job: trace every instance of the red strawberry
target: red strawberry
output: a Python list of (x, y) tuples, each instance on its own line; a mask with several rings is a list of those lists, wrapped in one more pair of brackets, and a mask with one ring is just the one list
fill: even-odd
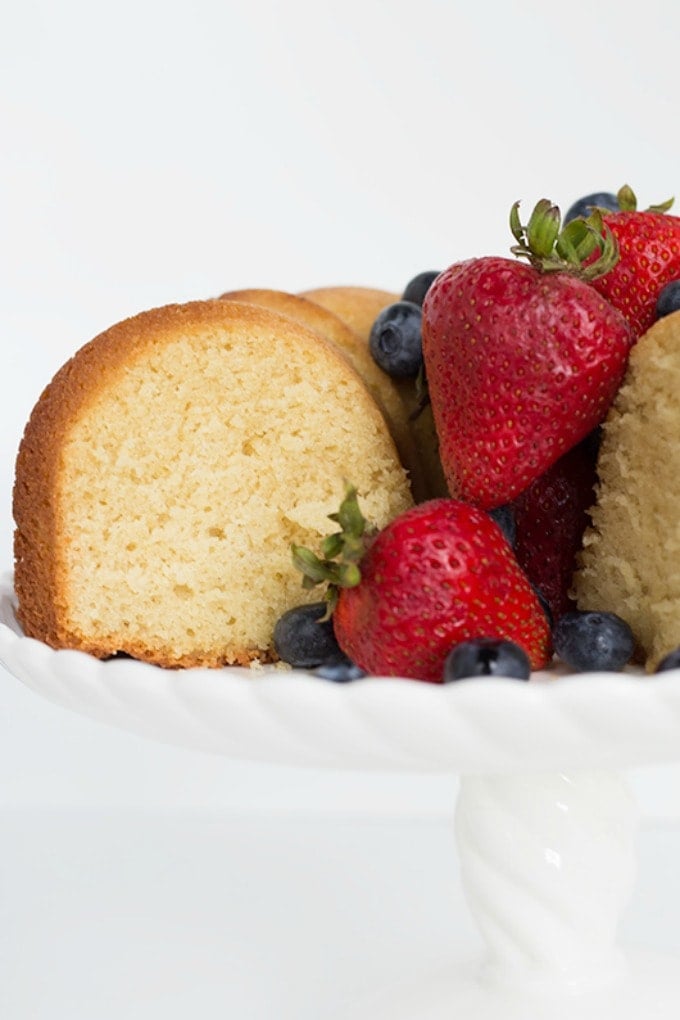
[[(465, 640), (486, 637), (509, 639), (524, 648), (534, 670), (546, 666), (550, 653), (550, 630), (544, 611), (499, 527), (486, 513), (454, 499), (438, 499), (421, 504), (397, 517), (369, 543), (364, 553), (350, 564), (354, 576), (334, 579), (353, 586), (339, 588), (333, 616), (336, 637), (342, 650), (366, 672), (442, 682), (444, 659), (453, 646)], [(293, 552), (299, 567), (314, 580), (321, 579), (319, 567), (339, 567), (296, 547)], [(351, 489), (343, 507), (355, 498)]]
[(541, 591), (549, 606), (555, 620), (575, 607), (568, 593), (571, 587), (576, 557), (588, 519), (587, 511), (593, 505), (596, 476), (597, 443), (591, 435), (569, 451), (537, 479), (515, 500), (513, 505), (516, 534), (514, 550), (518, 562), (533, 584)]
[(637, 340), (656, 320), (656, 302), (660, 292), (667, 283), (680, 279), (680, 217), (669, 215), (665, 211), (671, 203), (645, 211), (636, 211), (636, 199), (631, 189), (624, 186), (617, 195), (622, 211), (604, 214), (605, 223), (618, 242), (619, 258), (616, 264), (604, 275), (593, 281), (593, 287), (621, 312), (630, 324)]
[(513, 500), (563, 454), (593, 430), (604, 417), (623, 378), (633, 337), (625, 319), (584, 279), (574, 275), (595, 243), (602, 247), (602, 258), (588, 268), (588, 277), (610, 266), (616, 254), (605, 228), (605, 239), (587, 221), (575, 220), (559, 233), (559, 211), (545, 201), (538, 203), (526, 228), (520, 226), (515, 206), (511, 221), (518, 244), (512, 251), (530, 259), (530, 265), (499, 257), (478, 258), (454, 265), (440, 275), (431, 286), (423, 306), (423, 349), (426, 373), (442, 463), (451, 495), (488, 509)]

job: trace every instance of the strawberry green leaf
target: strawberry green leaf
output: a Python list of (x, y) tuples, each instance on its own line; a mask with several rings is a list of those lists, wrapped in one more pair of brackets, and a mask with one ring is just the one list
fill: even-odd
[(322, 552), (325, 559), (333, 559), (341, 554), (343, 547), (343, 537), (341, 533), (334, 533), (324, 538), (321, 546)]
[(361, 571), (356, 563), (343, 563), (339, 565), (339, 578), (337, 582), (338, 586), (348, 588), (357, 586), (361, 580)]
[(341, 538), (347, 547), (356, 548), (358, 541), (362, 539), (366, 528), (366, 521), (359, 506), (356, 488), (350, 485), (346, 487), (346, 492), (338, 512), (329, 515), (329, 519), (338, 523), (341, 528)]
[(649, 206), (648, 211), (660, 213), (667, 213), (674, 203), (674, 198), (671, 198), (663, 203)]
[(560, 230), (560, 210), (546, 199), (542, 199), (536, 205), (530, 217), (526, 230), (526, 240), (531, 251), (539, 258), (547, 258), (552, 255)]
[(571, 263), (580, 265), (583, 261), (591, 256), (598, 248), (598, 236), (584, 219), (576, 218), (568, 223), (558, 236), (555, 249), (558, 255)]
[(617, 193), (617, 199), (619, 206), (622, 211), (637, 211), (637, 199), (635, 194), (629, 185), (623, 185)]
[[(629, 212), (633, 212), (637, 211), (637, 199), (635, 194), (630, 186), (624, 184), (617, 193), (617, 200), (621, 211)], [(661, 203), (658, 203), (648, 206), (645, 211), (663, 214), (669, 211), (674, 203), (674, 198), (673, 197)]]
[(306, 587), (310, 587), (309, 582), (313, 585), (330, 580), (329, 573), (329, 567), (326, 561), (321, 559), (310, 550), (302, 546), (294, 544), (291, 547), (294, 566), (304, 575), (303, 583)]
[(521, 223), (519, 215), (519, 210), (520, 202), (516, 201), (511, 208), (510, 215), (510, 229), (518, 244), (523, 244), (524, 240), (524, 228)]
[(358, 564), (365, 552), (367, 542), (376, 530), (368, 526), (359, 505), (356, 487), (346, 485), (345, 494), (338, 512), (328, 515), (330, 519), (340, 524), (341, 530), (325, 537), (321, 544), (321, 557), (303, 546), (292, 544), (291, 549), (294, 566), (303, 574), (302, 584), (305, 589), (310, 589), (318, 584), (327, 583), (326, 597), (332, 607), (336, 601), (338, 588), (356, 587), (361, 582), (361, 572)]
[(510, 249), (518, 258), (526, 258), (534, 268), (541, 272), (565, 272), (586, 280), (591, 280), (606, 273), (614, 266), (619, 256), (617, 241), (597, 208), (587, 219), (579, 218), (571, 221), (564, 228), (560, 229), (561, 218), (559, 208), (543, 198), (536, 204), (526, 227), (521, 224), (517, 202), (512, 208), (510, 216), (511, 231), (518, 243)]

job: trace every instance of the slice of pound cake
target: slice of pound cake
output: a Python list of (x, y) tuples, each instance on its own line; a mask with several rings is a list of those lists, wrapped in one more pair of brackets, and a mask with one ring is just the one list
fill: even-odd
[(303, 324), (337, 347), (356, 370), (383, 413), (403, 464), (408, 471), (414, 498), (419, 502), (430, 495), (423, 473), (420, 455), (413, 438), (410, 419), (411, 405), (402, 395), (396, 382), (381, 370), (371, 356), (367, 342), (338, 317), (324, 307), (302, 297), (279, 290), (254, 288), (228, 292), (220, 295), (221, 299), (249, 303), (268, 308)]
[(314, 547), (331, 526), (326, 516), (339, 508), (346, 479), (358, 487), (367, 516), (381, 526), (412, 503), (408, 482), (383, 416), (357, 373), (337, 350), (300, 324), (264, 308), (217, 300), (169, 306), (143, 313), (112, 327), (82, 348), (56, 375), (33, 410), (18, 453), (15, 487), (15, 579), (19, 619), (26, 633), (57, 648), (76, 648), (104, 657), (120, 652), (164, 666), (218, 665), (272, 659), (272, 628), (283, 611), (319, 594), (303, 591), (289, 551), (292, 542)]
[[(408, 466), (410, 471), (416, 501), (449, 495), (439, 455), (438, 439), (429, 401), (421, 407), (414, 380), (408, 379), (389, 380), (391, 385), (401, 397), (403, 407), (407, 408), (407, 423), (409, 434)], [(307, 302), (316, 304), (344, 322), (362, 341), (366, 352), (368, 352), (372, 327), (380, 312), (401, 299), (401, 295), (384, 290), (359, 286), (341, 286), (318, 287), (301, 293)], [(415, 449), (415, 463), (412, 457)]]
[(587, 529), (574, 586), (579, 608), (612, 611), (624, 618), (631, 627), (648, 668), (652, 670), (662, 657), (680, 645), (680, 491), (676, 481), (680, 476), (680, 312), (661, 319), (632, 348), (627, 375), (606, 421), (598, 463), (597, 503), (591, 511), (592, 526)]
[(359, 335), (367, 340), (372, 326), (381, 310), (400, 299), (400, 295), (390, 291), (362, 286), (339, 285), (319, 287), (300, 292), (301, 296), (330, 311), (337, 316)]

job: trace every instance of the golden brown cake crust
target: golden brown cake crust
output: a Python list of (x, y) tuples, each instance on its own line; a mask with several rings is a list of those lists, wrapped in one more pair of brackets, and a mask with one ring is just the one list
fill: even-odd
[(341, 349), (352, 355), (355, 354), (363, 358), (366, 351), (366, 345), (362, 337), (353, 330), (336, 314), (323, 306), (296, 294), (269, 288), (247, 288), (225, 292), (219, 296), (221, 300), (225, 300), (249, 303), (268, 308), (302, 323), (338, 345)]
[[(162, 342), (178, 330), (195, 329), (225, 320), (225, 308), (217, 302), (196, 302), (167, 306), (142, 313), (114, 325), (80, 348), (61, 368), (43, 391), (27, 423), (17, 456), (13, 495), (14, 537), (14, 582), (18, 605), (17, 615), (26, 635), (35, 637), (56, 648), (67, 647), (84, 650), (101, 657), (111, 655), (111, 649), (66, 631), (62, 625), (60, 609), (64, 606), (58, 555), (60, 532), (57, 487), (63, 437), (87, 403), (104, 390), (123, 362), (132, 359), (149, 345)], [(143, 647), (129, 647), (129, 655), (144, 655)], [(244, 665), (254, 657), (241, 656)]]
[(320, 287), (301, 292), (300, 295), (332, 312), (345, 322), (367, 342), (372, 326), (380, 311), (384, 308), (400, 299), (400, 295), (386, 290), (358, 286), (340, 286)]
[(118, 651), (164, 666), (219, 666), (226, 662), (244, 665), (256, 659), (272, 662), (276, 657), (269, 641), (255, 647), (239, 644), (218, 652), (205, 648), (185, 654), (161, 647), (152, 649), (132, 637), (114, 647), (90, 634), (79, 634), (63, 624), (67, 607), (61, 551), (71, 540), (64, 527), (58, 495), (59, 481), (64, 465), (64, 442), (73, 427), (113, 382), (155, 348), (160, 349), (177, 338), (210, 334), (238, 321), (239, 327), (266, 329), (294, 347), (307, 347), (329, 370), (344, 376), (361, 403), (359, 413), (376, 422), (376, 429), (386, 434), (382, 416), (354, 370), (314, 333), (266, 309), (227, 301), (217, 300), (171, 305), (141, 313), (110, 328), (85, 345), (61, 368), (39, 398), (27, 424), (17, 457), (13, 504), (15, 523), (15, 588), (18, 600), (18, 617), (26, 634), (57, 648), (64, 647), (80, 649), (104, 658)]

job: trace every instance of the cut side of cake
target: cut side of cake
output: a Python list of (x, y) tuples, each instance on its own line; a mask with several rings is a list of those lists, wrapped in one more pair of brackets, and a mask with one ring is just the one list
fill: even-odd
[(652, 671), (665, 655), (680, 645), (680, 493), (675, 482), (680, 475), (680, 311), (658, 320), (632, 349), (627, 374), (606, 420), (598, 462), (597, 502), (590, 512), (592, 524), (586, 531), (579, 566), (573, 583), (579, 608), (615, 612), (631, 626), (641, 657)]
[[(409, 379), (390, 380), (392, 388), (401, 396), (402, 406), (407, 407), (409, 438), (408, 466), (411, 472), (413, 489), (417, 501), (449, 495), (439, 455), (439, 445), (430, 404), (426, 402), (421, 406), (414, 381)], [(365, 350), (369, 352), (370, 334), (375, 321), (381, 311), (401, 299), (401, 295), (380, 289), (358, 286), (341, 286), (318, 287), (300, 293), (301, 297), (331, 313), (353, 331), (361, 340)], [(413, 448), (415, 448), (415, 463), (413, 459)]]
[(330, 310), (300, 296), (276, 289), (253, 288), (227, 292), (220, 299), (249, 303), (264, 307), (284, 315), (316, 332), (340, 351), (350, 362), (383, 412), (403, 465), (408, 472), (415, 500), (420, 501), (431, 495), (424, 472), (420, 452), (415, 442), (410, 418), (414, 405), (413, 388), (406, 390), (380, 369), (371, 356), (367, 341)]
[(163, 666), (214, 666), (273, 660), (272, 633), (276, 620), (288, 608), (319, 597), (303, 590), (291, 556), (291, 543), (315, 546), (329, 528), (328, 515), (338, 509), (347, 480), (357, 487), (368, 516), (379, 528), (412, 503), (408, 481), (381, 411), (348, 361), (314, 332), (271, 310), (217, 299), (169, 306), (142, 313), (113, 327), (80, 349), (47, 386), (30, 417), (18, 454), (14, 495), (15, 535), (15, 580), (19, 619), (26, 634), (57, 648), (78, 648), (103, 658), (120, 652)]

